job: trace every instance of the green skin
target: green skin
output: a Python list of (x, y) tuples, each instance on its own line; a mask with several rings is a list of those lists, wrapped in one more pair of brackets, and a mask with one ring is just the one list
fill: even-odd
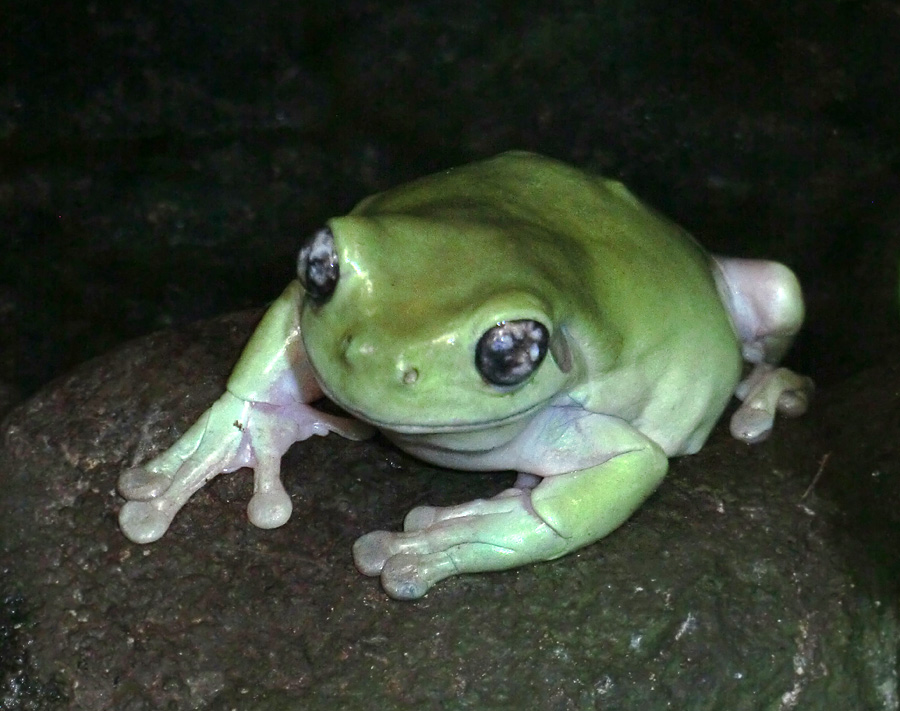
[[(281, 456), (294, 441), (330, 431), (361, 439), (377, 429), (403, 449), (431, 463), (467, 470), (515, 470), (522, 474), (515, 486), (492, 498), (446, 508), (420, 507), (408, 513), (402, 533), (378, 531), (362, 536), (353, 547), (356, 565), (365, 575), (379, 575), (387, 592), (398, 599), (419, 598), (437, 581), (461, 573), (496, 570), (563, 556), (603, 537), (624, 522), (661, 482), (670, 456), (697, 452), (734, 393), (744, 401), (732, 419), (732, 433), (749, 442), (766, 436), (777, 410), (794, 416), (805, 410), (812, 382), (774, 364), (784, 353), (803, 319), (802, 296), (792, 272), (777, 263), (711, 258), (686, 232), (644, 206), (621, 185), (532, 154), (512, 153), (438, 174), (363, 200), (348, 216), (329, 220), (341, 272), (335, 291), (323, 304), (306, 297), (300, 282), (293, 282), (270, 308), (235, 367), (225, 393), (174, 446), (152, 461), (122, 473), (118, 488), (128, 501), (120, 511), (120, 527), (134, 542), (156, 541), (191, 494), (217, 473), (252, 466), (256, 485), (248, 510), (251, 521), (266, 528), (283, 524), (292, 510), (279, 478)], [(537, 320), (549, 330), (549, 353), (523, 384), (501, 387), (487, 382), (475, 367), (476, 344), (497, 323), (521, 319)], [(353, 420), (323, 414), (307, 405), (324, 394), (353, 416)], [(743, 359), (754, 366), (742, 382)]]

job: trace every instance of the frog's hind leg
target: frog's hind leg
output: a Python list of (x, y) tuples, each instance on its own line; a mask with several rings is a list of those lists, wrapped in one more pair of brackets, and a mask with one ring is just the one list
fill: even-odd
[[(545, 476), (523, 476), (517, 485), (492, 498), (449, 507), (422, 506), (409, 512), (402, 532), (374, 531), (359, 538), (353, 546), (354, 562), (364, 575), (379, 576), (386, 592), (397, 599), (415, 599), (424, 595), (432, 585), (448, 577), (465, 573), (501, 570), (537, 561), (555, 559), (598, 540), (622, 524), (659, 484), (667, 469), (667, 457), (660, 447), (617, 419), (596, 414), (583, 423), (575, 446), (587, 447), (606, 436), (606, 440), (619, 443), (622, 451), (595, 465), (574, 471)], [(583, 452), (562, 450), (558, 451), (564, 465), (581, 461)]]
[(792, 271), (780, 263), (768, 261), (714, 257), (714, 273), (720, 296), (728, 311), (740, 339), (744, 359), (753, 366), (749, 375), (738, 385), (735, 394), (743, 403), (732, 417), (730, 430), (733, 436), (747, 442), (756, 442), (765, 439), (771, 430), (776, 412), (796, 417), (806, 411), (813, 388), (812, 380), (776, 365), (790, 346), (803, 322), (804, 308), (802, 293), (798, 280)]

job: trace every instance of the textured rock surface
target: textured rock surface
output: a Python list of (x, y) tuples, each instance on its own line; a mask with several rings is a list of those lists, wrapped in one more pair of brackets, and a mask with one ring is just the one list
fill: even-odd
[(114, 483), (119, 470), (165, 446), (215, 397), (256, 315), (238, 314), (177, 332), (156, 334), (85, 365), (14, 410), (6, 420), (0, 462), (5, 496), (0, 501), (0, 565), (29, 615), (17, 629), (37, 709), (292, 709), (451, 708), (756, 709), (826, 708), (838, 697), (850, 708), (896, 709), (896, 608), (872, 567), (859, 566), (859, 550), (840, 531), (833, 507), (808, 488), (826, 446), (815, 441), (814, 424), (781, 423), (771, 442), (748, 449), (719, 430), (701, 454), (676, 461), (663, 487), (620, 531), (598, 544), (563, 560), (499, 574), (468, 576), (443, 583), (417, 604), (395, 602), (353, 568), (349, 546), (367, 529), (398, 526), (406, 510), (420, 502), (446, 504), (499, 491), (509, 476), (450, 473), (419, 464), (380, 440), (355, 444), (333, 436), (299, 444), (284, 459), (285, 478), (296, 507), (291, 521), (281, 529), (263, 532), (247, 524), (244, 510), (252, 482), (246, 471), (220, 477), (190, 501), (162, 541), (143, 547), (129, 543), (117, 529)]

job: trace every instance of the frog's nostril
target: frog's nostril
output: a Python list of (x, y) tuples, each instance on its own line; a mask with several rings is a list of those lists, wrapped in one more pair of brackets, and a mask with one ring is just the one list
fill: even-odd
[(407, 367), (402, 371), (402, 375), (401, 379), (404, 385), (411, 385), (417, 382), (419, 376), (419, 372), (417, 368), (411, 367)]

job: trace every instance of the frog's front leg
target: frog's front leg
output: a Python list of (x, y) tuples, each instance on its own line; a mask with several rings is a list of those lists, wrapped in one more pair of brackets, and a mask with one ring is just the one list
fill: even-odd
[(120, 528), (134, 542), (147, 543), (158, 539), (165, 533), (176, 513), (196, 491), (218, 474), (246, 467), (254, 468), (254, 493), (247, 507), (250, 522), (265, 529), (280, 526), (288, 520), (291, 512), (291, 502), (280, 480), (280, 459), (293, 442), (332, 431), (357, 439), (369, 436), (373, 429), (361, 423), (319, 412), (307, 404), (321, 396), (321, 391), (310, 370), (299, 338), (298, 311), (300, 296), (299, 284), (292, 283), (266, 313), (247, 345), (228, 382), (226, 392), (204, 413), (173, 446), (147, 463), (127, 469), (120, 476), (117, 488), (126, 501), (119, 513)]
[(714, 270), (721, 297), (741, 339), (743, 358), (753, 365), (751, 372), (737, 387), (735, 394), (743, 403), (732, 417), (730, 429), (733, 436), (747, 442), (756, 442), (765, 439), (771, 430), (776, 412), (795, 417), (806, 411), (813, 388), (813, 380), (777, 365), (792, 343), (803, 322), (804, 306), (800, 285), (792, 271), (780, 263), (767, 261), (716, 257)]
[[(537, 561), (556, 559), (602, 538), (623, 523), (659, 484), (667, 469), (667, 457), (657, 445), (620, 420), (600, 415), (589, 415), (595, 423), (579, 423), (579, 434), (568, 441), (598, 443), (597, 437), (607, 435), (620, 446), (617, 454), (600, 454), (604, 461), (575, 471), (541, 470), (541, 461), (533, 462), (539, 483), (533, 488), (520, 477), (516, 487), (493, 497), (446, 508), (418, 507), (407, 514), (402, 533), (376, 531), (359, 538), (354, 546), (354, 561), (363, 574), (381, 577), (382, 586), (393, 598), (418, 599), (440, 580), (463, 573), (502, 570)], [(583, 452), (553, 452), (553, 467), (585, 462)]]

